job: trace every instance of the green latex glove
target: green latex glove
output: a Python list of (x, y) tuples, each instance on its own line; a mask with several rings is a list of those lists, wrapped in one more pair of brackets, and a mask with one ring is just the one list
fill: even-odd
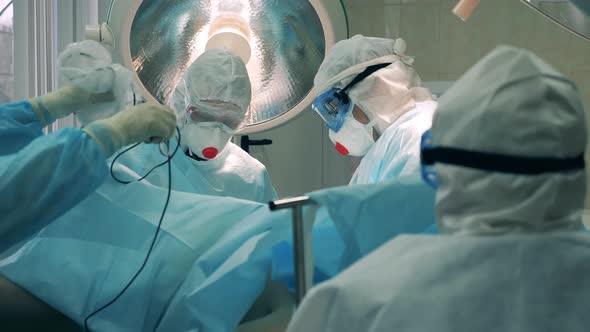
[(29, 101), (40, 120), (44, 126), (51, 124), (56, 120), (67, 116), (83, 108), (102, 103), (113, 101), (115, 97), (112, 92), (108, 92), (100, 94), (93, 94), (79, 88), (72, 86), (68, 86), (43, 96), (31, 99)]
[(168, 107), (152, 103), (145, 103), (131, 108), (106, 119), (96, 121), (83, 128), (99, 145), (106, 158), (109, 157), (124, 146), (140, 142), (158, 143), (163, 142), (172, 137), (175, 131), (176, 123), (176, 118), (173, 111)]

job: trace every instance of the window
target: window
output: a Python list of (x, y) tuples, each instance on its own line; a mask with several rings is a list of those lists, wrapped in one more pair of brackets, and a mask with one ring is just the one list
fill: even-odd
[(0, 0), (0, 104), (9, 102), (14, 99), (14, 71), (13, 32), (13, 0)]

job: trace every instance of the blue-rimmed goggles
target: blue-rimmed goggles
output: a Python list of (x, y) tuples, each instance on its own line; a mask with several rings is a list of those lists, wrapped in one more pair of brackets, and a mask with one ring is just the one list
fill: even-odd
[(359, 74), (347, 85), (343, 89), (333, 88), (323, 93), (316, 98), (312, 104), (312, 110), (318, 114), (326, 124), (328, 128), (337, 133), (341, 129), (347, 114), (352, 110), (353, 103), (347, 93), (347, 91), (366, 78), (375, 72), (392, 64), (390, 63), (384, 63), (367, 67), (364, 71)]
[(431, 151), (433, 147), (433, 143), (431, 130), (428, 130), (422, 135), (420, 148), (421, 154), (421, 174), (424, 181), (433, 188), (437, 188), (438, 184), (436, 172), (434, 164), (436, 164), (431, 160), (427, 160), (424, 155), (428, 156), (429, 151)]
[(312, 104), (312, 108), (323, 120), (328, 128), (335, 132), (339, 131), (343, 124), (347, 114), (351, 109), (352, 104), (349, 97), (342, 90), (334, 88), (322, 94), (316, 98)]
[(571, 158), (533, 157), (512, 156), (503, 154), (480, 152), (448, 147), (433, 146), (433, 142), (431, 130), (427, 130), (422, 136), (421, 143), (421, 171), (424, 182), (437, 189), (438, 183), (434, 164), (439, 163), (492, 172), (510, 174), (529, 176), (533, 176), (551, 173), (563, 173), (579, 171), (585, 169), (585, 162), (583, 153)]

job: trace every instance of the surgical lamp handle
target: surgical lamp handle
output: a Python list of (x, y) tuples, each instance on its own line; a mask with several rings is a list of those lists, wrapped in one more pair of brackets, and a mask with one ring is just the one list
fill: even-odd
[(299, 305), (308, 291), (312, 287), (308, 282), (306, 267), (306, 264), (310, 257), (306, 257), (303, 217), (303, 206), (313, 203), (310, 197), (306, 196), (276, 200), (269, 203), (269, 207), (271, 211), (274, 211), (286, 209), (293, 209), (293, 215), (292, 223), (293, 231), (294, 254), (295, 270), (295, 282), (296, 304)]

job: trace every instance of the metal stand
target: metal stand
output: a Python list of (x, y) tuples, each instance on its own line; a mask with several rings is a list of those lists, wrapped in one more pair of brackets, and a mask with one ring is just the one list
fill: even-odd
[(308, 260), (306, 256), (304, 237), (303, 210), (303, 206), (314, 202), (307, 196), (303, 196), (299, 197), (283, 199), (274, 201), (269, 203), (270, 210), (273, 211), (285, 209), (293, 209), (293, 216), (292, 220), (295, 270), (295, 280), (296, 304), (299, 305), (307, 292), (312, 287), (308, 283), (307, 272), (305, 267)]

